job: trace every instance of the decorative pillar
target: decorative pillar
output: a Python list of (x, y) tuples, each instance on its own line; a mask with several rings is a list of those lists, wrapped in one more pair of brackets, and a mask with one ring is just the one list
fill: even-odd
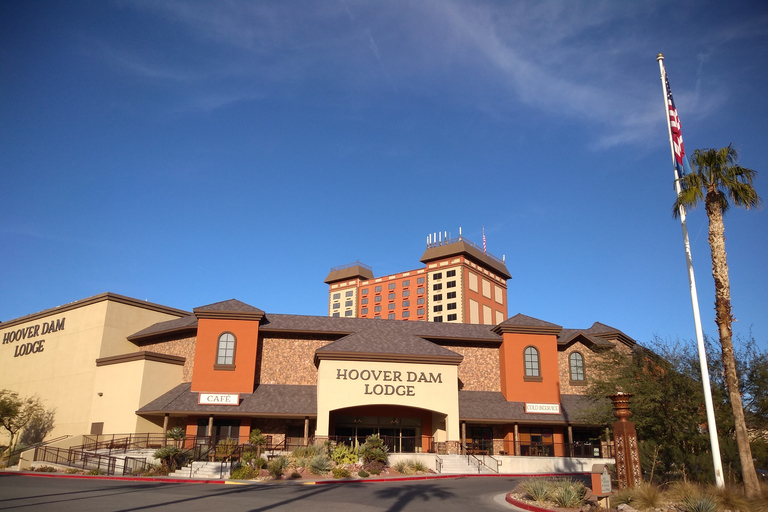
[(636, 431), (634, 423), (627, 420), (631, 415), (629, 404), (632, 394), (619, 392), (608, 396), (612, 401), (614, 409), (613, 414), (619, 420), (613, 423), (614, 439), (616, 450), (615, 457), (618, 483), (619, 489), (632, 488), (642, 483), (642, 479)]
[(166, 433), (167, 433), (168, 429), (169, 419), (169, 413), (165, 413), (164, 417), (163, 426), (163, 432)]
[(462, 422), (461, 427), (461, 435), (462, 453), (465, 454), (467, 453), (466, 442), (466, 422)]
[(573, 434), (572, 425), (568, 423), (567, 429), (568, 441), (568, 445), (569, 447), (568, 452), (570, 457), (574, 457), (574, 450), (575, 450), (573, 438)]
[(518, 425), (516, 422), (514, 425), (514, 455), (519, 457), (520, 453), (520, 449), (519, 434)]
[(304, 422), (304, 433), (303, 444), (304, 446), (308, 446), (309, 429), (309, 417), (305, 417)]

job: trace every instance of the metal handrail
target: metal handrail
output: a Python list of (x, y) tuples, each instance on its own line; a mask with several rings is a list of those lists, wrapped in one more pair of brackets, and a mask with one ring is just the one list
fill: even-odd
[(435, 455), (436, 461), (436, 469), (437, 473), (442, 473), (443, 460), (437, 455)]
[(16, 455), (32, 449), (35, 449), (42, 446), (46, 446), (59, 441), (72, 437), (71, 435), (63, 435), (53, 439), (32, 444), (21, 448), (17, 448), (11, 452), (7, 454), (3, 454), (1, 458), (8, 458), (10, 461), (10, 458)]

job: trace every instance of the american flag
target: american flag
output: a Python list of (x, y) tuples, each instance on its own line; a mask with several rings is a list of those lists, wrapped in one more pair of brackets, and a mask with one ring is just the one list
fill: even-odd
[(672, 140), (675, 156), (675, 166), (681, 178), (685, 173), (684, 164), (685, 153), (681, 129), (681, 124), (674, 102), (666, 73), (664, 73), (667, 93), (667, 104), (672, 136)]
[(484, 253), (487, 253), (486, 238), (484, 230), (484, 225), (483, 228), (483, 249)]

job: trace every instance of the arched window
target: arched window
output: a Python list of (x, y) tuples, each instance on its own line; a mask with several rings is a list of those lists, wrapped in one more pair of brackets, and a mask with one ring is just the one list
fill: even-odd
[(581, 354), (577, 352), (572, 352), (569, 357), (570, 367), (570, 380), (573, 381), (581, 382), (585, 380), (584, 362), (584, 358)]
[(541, 377), (540, 369), (539, 354), (538, 350), (534, 347), (530, 346), (524, 349), (524, 363), (525, 377), (532, 377), (537, 378)]
[(234, 359), (236, 339), (232, 333), (227, 332), (220, 334), (218, 341), (216, 364), (219, 365), (226, 365), (230, 366), (234, 365)]

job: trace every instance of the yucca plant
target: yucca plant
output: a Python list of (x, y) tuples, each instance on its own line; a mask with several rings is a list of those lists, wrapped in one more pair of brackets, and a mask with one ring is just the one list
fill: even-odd
[(521, 485), (522, 489), (527, 493), (530, 498), (537, 502), (546, 502), (549, 498), (551, 490), (550, 482), (542, 479), (530, 479), (525, 481)]
[(689, 497), (681, 502), (681, 507), (684, 512), (717, 512), (717, 503), (712, 497), (703, 495)]
[(564, 480), (558, 480), (553, 483), (553, 488), (550, 494), (550, 498), (558, 507), (565, 508), (576, 508), (581, 507), (584, 503), (584, 497), (586, 493), (586, 489), (582, 483), (568, 479)]

